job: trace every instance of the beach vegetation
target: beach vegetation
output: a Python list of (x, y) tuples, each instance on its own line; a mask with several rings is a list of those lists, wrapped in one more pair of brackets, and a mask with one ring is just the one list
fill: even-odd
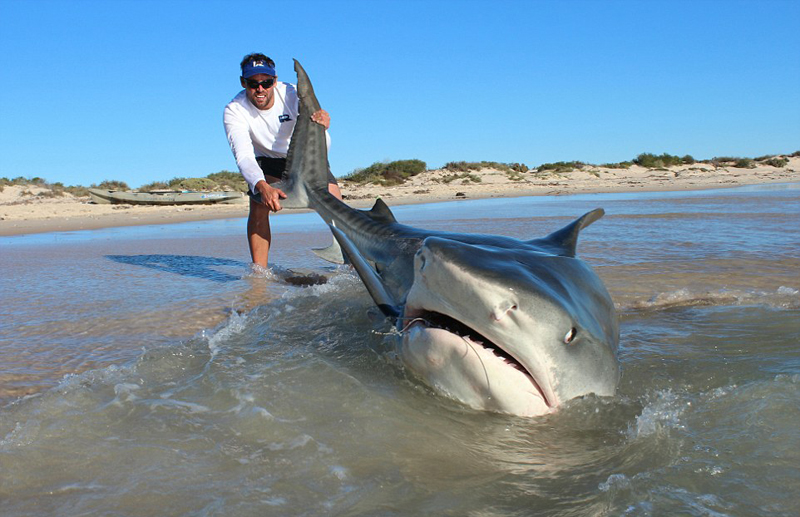
[(636, 165), (647, 168), (659, 169), (671, 166), (679, 166), (685, 163), (695, 163), (695, 160), (687, 154), (685, 158), (692, 160), (689, 162), (684, 162), (683, 158), (665, 153), (658, 155), (650, 153), (640, 153), (633, 161)]
[(19, 175), (18, 177), (11, 179), (4, 177), (0, 178), (0, 186), (19, 186), (38, 185), (42, 186), (46, 184), (46, 181), (43, 179), (38, 177), (32, 178), (26, 178)]
[(797, 151), (789, 155), (789, 157), (800, 157), (800, 151)]
[(514, 162), (506, 163), (491, 161), (469, 162), (463, 161), (447, 162), (441, 169), (453, 172), (462, 172), (479, 171), (485, 169), (490, 169), (495, 170), (509, 174), (514, 172), (519, 173), (525, 173), (530, 169), (523, 163)]
[(206, 178), (185, 178), (178, 182), (169, 184), (170, 188), (177, 190), (200, 191), (210, 191), (217, 188), (217, 184), (213, 180)]
[(622, 161), (624, 162), (612, 163), (608, 163), (600, 165), (600, 167), (611, 169), (629, 169), (633, 165), (633, 161)]
[(435, 182), (448, 184), (458, 180), (462, 180), (462, 184), (471, 182), (478, 183), (482, 182), (482, 178), (474, 174), (468, 172), (464, 172), (459, 174), (448, 174), (439, 178), (434, 179)]
[(106, 190), (115, 190), (126, 191), (130, 190), (129, 186), (124, 181), (114, 180), (105, 180), (98, 184), (92, 184), (91, 187)]
[(177, 186), (182, 182), (190, 178), (182, 177), (174, 177), (166, 182), (171, 189), (177, 189)]
[(427, 166), (425, 162), (417, 159), (408, 159), (389, 162), (376, 162), (369, 166), (363, 169), (358, 169), (341, 179), (358, 184), (373, 183), (384, 186), (391, 186), (403, 184), (409, 178), (427, 170)]
[(487, 161), (475, 162), (458, 161), (454, 162), (447, 162), (441, 169), (447, 171), (461, 173), (466, 173), (472, 171), (479, 171), (483, 169), (492, 169), (504, 172), (511, 170), (508, 165), (497, 162)]
[(87, 187), (78, 185), (79, 186), (68, 186), (64, 188), (65, 191), (73, 196), (78, 197), (89, 197), (89, 192)]
[(785, 158), (772, 157), (763, 161), (764, 164), (770, 166), (778, 168), (782, 168), (788, 166), (789, 160)]
[(249, 188), (241, 173), (223, 170), (216, 173), (213, 173), (206, 176), (209, 179), (215, 182), (221, 190), (228, 190), (242, 192), (246, 192)]
[(168, 190), (170, 189), (169, 185), (165, 182), (161, 181), (156, 181), (151, 183), (140, 186), (138, 189), (139, 192), (146, 192), (148, 193), (153, 191), (164, 190)]
[(547, 163), (541, 165), (537, 168), (537, 172), (541, 173), (544, 172), (550, 172), (557, 173), (570, 172), (577, 169), (580, 170), (587, 164), (579, 161), (572, 161), (568, 162), (560, 161), (559, 162)]
[(36, 194), (37, 197), (48, 198), (63, 197), (65, 194), (63, 188), (59, 189), (54, 189), (50, 189), (44, 190)]
[(755, 168), (755, 164), (753, 160), (749, 158), (738, 158), (734, 163), (734, 167), (739, 168), (745, 168), (749, 169), (751, 168)]

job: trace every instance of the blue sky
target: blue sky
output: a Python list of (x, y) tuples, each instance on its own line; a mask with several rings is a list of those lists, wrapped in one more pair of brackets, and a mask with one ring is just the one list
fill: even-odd
[(291, 58), (297, 58), (309, 73), (322, 106), (332, 114), (330, 163), (337, 177), (383, 160), (422, 159), (432, 168), (453, 160), (523, 162), (531, 166), (554, 161), (617, 162), (644, 152), (690, 154), (700, 159), (726, 155), (751, 156), (800, 151), (800, 1), (764, 1), (358, 1), (249, 2), (114, 0), (92, 1), (0, 0), (0, 177), (39, 177), (72, 185), (118, 179), (134, 186), (175, 177), (198, 177), (236, 167), (222, 128), (222, 108), (239, 91), (238, 62), (248, 52), (261, 51), (275, 59), (280, 79), (295, 82)]

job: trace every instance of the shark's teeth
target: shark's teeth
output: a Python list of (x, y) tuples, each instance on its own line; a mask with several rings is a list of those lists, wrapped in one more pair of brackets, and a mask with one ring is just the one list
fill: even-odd
[(437, 312), (421, 310), (411, 310), (407, 307), (407, 317), (403, 319), (404, 325), (400, 333), (406, 332), (414, 323), (421, 323), (430, 328), (437, 328), (445, 330), (489, 351), (496, 357), (509, 366), (514, 368), (529, 377), (542, 394), (543, 398), (547, 400), (533, 375), (517, 360), (500, 346), (469, 327), (447, 315)]

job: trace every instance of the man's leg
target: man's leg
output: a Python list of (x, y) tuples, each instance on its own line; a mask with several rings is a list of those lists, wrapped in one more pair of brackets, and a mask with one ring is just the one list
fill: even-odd
[(334, 183), (329, 183), (329, 192), (337, 198), (337, 199), (342, 200), (342, 195), (339, 187), (338, 184)]
[[(271, 242), (271, 230), (269, 220), (269, 210), (264, 204), (257, 202), (250, 198), (250, 208), (247, 226), (248, 240), (252, 262), (266, 269)], [(329, 192), (341, 201), (342, 197), (339, 187), (336, 183), (329, 183)]]
[(255, 201), (251, 197), (250, 202), (250, 207), (247, 225), (247, 231), (250, 251), (252, 262), (266, 269), (271, 240), (271, 232), (269, 220), (269, 210), (266, 205)]

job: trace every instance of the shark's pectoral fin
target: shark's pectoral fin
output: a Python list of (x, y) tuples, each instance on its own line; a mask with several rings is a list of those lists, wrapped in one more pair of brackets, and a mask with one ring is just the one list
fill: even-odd
[(344, 264), (345, 262), (342, 250), (337, 240), (334, 240), (332, 244), (326, 248), (315, 248), (311, 250), (319, 257), (329, 262), (337, 264)]
[[(562, 249), (562, 255), (575, 257), (578, 236), (580, 231), (594, 222), (600, 219), (605, 213), (601, 207), (585, 214), (560, 230), (552, 233), (543, 240)], [(541, 243), (541, 240), (536, 241)]]
[(373, 299), (380, 310), (388, 317), (395, 319), (399, 317), (400, 313), (397, 302), (392, 297), (381, 278), (357, 249), (350, 239), (340, 230), (333, 225), (329, 226), (335, 238), (348, 260), (355, 269)]

